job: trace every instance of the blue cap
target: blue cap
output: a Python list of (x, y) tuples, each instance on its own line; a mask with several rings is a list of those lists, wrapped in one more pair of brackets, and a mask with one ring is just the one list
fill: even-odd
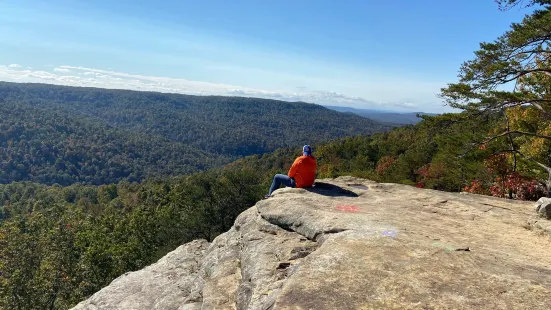
[(303, 154), (306, 156), (312, 156), (312, 148), (308, 145), (304, 145), (303, 150)]

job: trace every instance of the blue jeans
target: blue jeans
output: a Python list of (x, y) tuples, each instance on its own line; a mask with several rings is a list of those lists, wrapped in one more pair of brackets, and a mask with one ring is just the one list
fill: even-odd
[(282, 185), (289, 187), (295, 188), (296, 186), (294, 179), (293, 179), (286, 175), (280, 174), (276, 174), (273, 179), (273, 181), (269, 191), (269, 195), (270, 195), (277, 189)]

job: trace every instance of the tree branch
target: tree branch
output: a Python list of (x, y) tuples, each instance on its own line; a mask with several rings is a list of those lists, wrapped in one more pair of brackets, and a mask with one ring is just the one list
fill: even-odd
[(510, 133), (511, 132), (510, 127), (510, 121), (505, 110), (503, 110), (503, 113), (507, 123), (507, 132), (509, 132), (508, 136), (511, 149), (514, 153), (513, 152), (514, 162), (513, 171), (516, 171), (517, 163), (516, 150), (512, 136)]
[(532, 43), (516, 48), (512, 49), (509, 53), (503, 60), (505, 61), (509, 61), (514, 58), (520, 55), (523, 55), (528, 54), (528, 56), (522, 56), (528, 58), (529, 58), (537, 54), (546, 52), (544, 50), (539, 48), (535, 49), (527, 50), (522, 50), (522, 49), (527, 47), (528, 46), (534, 44)]
[(551, 140), (551, 136), (546, 136), (532, 133), (519, 131), (516, 130), (512, 131), (508, 130), (502, 133), (491, 137), (481, 142), (477, 142), (473, 143), (471, 147), (467, 151), (462, 154), (457, 156), (460, 158), (465, 156), (472, 151), (478, 146), (486, 144), (494, 140), (504, 136), (515, 134), (528, 135)]
[(536, 160), (531, 157), (525, 155), (519, 151), (517, 150), (514, 151), (521, 156), (523, 158), (527, 160), (531, 161), (535, 163), (544, 169), (549, 173), (551, 173), (551, 167), (548, 166)]
[[(504, 74), (506, 75), (501, 77), (496, 75), (495, 79), (497, 80), (502, 84), (514, 81), (521, 77), (531, 73), (540, 72), (544, 73), (545, 74), (551, 74), (551, 69), (545, 69), (537, 68), (539, 69), (522, 70), (518, 70), (515, 72)], [(515, 74), (514, 76), (510, 78), (505, 77), (513, 74)]]
[[(522, 100), (508, 101), (497, 103), (494, 109), (492, 110), (496, 111), (502, 108), (507, 106), (508, 107), (521, 106), (527, 104), (531, 105), (538, 109), (538, 110), (544, 114), (544, 118), (547, 120), (551, 120), (551, 112), (550, 112), (546, 110), (542, 107), (541, 103), (551, 103), (551, 100), (543, 99), (531, 99), (529, 100)], [(488, 111), (491, 107), (487, 107), (484, 111)]]
[(489, 138), (483, 142), (481, 143), (484, 144), (485, 144), (491, 141), (504, 136), (512, 134), (516, 134), (532, 136), (551, 140), (551, 136), (547, 136), (534, 133), (518, 131), (519, 130), (514, 130), (512, 131), (507, 131), (495, 136)]
[(533, 162), (541, 167), (548, 172), (551, 173), (551, 167), (548, 166), (524, 154), (517, 150), (504, 150), (497, 152), (490, 155), (497, 155), (501, 153), (515, 153), (522, 157), (524, 159)]
[(551, 112), (548, 111), (543, 108), (539, 103), (535, 102), (531, 102), (530, 104), (537, 108), (539, 110), (545, 115), (546, 119), (551, 119)]

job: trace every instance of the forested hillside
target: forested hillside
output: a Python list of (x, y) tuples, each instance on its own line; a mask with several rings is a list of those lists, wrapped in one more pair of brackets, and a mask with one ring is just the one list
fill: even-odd
[[(318, 178), (351, 175), (383, 182), (401, 183), (419, 187), (455, 192), (464, 191), (482, 194), (528, 200), (534, 200), (547, 194), (545, 181), (548, 175), (536, 162), (519, 159), (515, 162), (512, 154), (502, 154), (501, 150), (508, 148), (508, 141), (495, 139), (488, 143), (483, 143), (488, 133), (499, 127), (503, 120), (503, 116), (484, 116), (474, 118), (466, 112), (461, 114), (448, 114), (433, 117), (424, 116), (425, 120), (419, 124), (396, 128), (390, 132), (377, 134), (370, 136), (348, 137), (315, 146), (315, 156), (319, 157)], [(300, 150), (292, 149), (282, 149), (275, 152), (256, 156), (250, 156), (232, 163), (228, 166), (238, 169), (243, 168), (269, 172), (267, 175), (286, 171)]]
[(317, 105), (250, 98), (226, 97), (203, 97), (132, 91), (69, 87), (40, 84), (21, 84), (0, 82), (0, 183), (19, 181), (31, 181), (49, 184), (69, 185), (77, 182), (87, 184), (108, 184), (126, 180), (132, 182), (151, 177), (176, 176), (219, 166), (245, 155), (265, 153), (279, 147), (326, 141), (337, 137), (366, 134), (387, 130), (391, 127), (361, 117), (334, 112)]
[(163, 137), (182, 143), (197, 149), (235, 158), (241, 156), (272, 151), (280, 147), (310, 143), (317, 143), (338, 137), (369, 134), (390, 129), (389, 126), (354, 115), (339, 113), (314, 104), (296, 103), (254, 98), (206, 96), (196, 96), (173, 94), (71, 87), (37, 84), (0, 83), (0, 98), (4, 98), (4, 102), (13, 104), (28, 103), (40, 108), (60, 108), (76, 117), (84, 117), (105, 122), (117, 128), (127, 129), (135, 132)]
[(117, 185), (88, 186), (74, 185), (68, 187), (50, 186), (33, 183), (15, 183), (0, 186), (0, 309), (67, 309), (108, 284), (115, 278), (128, 271), (143, 268), (183, 243), (199, 238), (212, 239), (231, 227), (236, 216), (259, 200), (264, 190), (259, 173), (253, 171), (211, 171), (171, 181), (155, 182), (149, 181), (141, 184), (122, 182)]
[(161, 137), (115, 128), (101, 121), (79, 118), (60, 109), (38, 106), (20, 102), (11, 102), (4, 99), (0, 104), (0, 183), (8, 183), (16, 181), (30, 181), (48, 184), (70, 185), (74, 183), (99, 184), (115, 183), (121, 180), (138, 181), (148, 177), (179, 175), (199, 171), (226, 163), (228, 159), (216, 154), (202, 152), (195, 148)]
[[(183, 177), (132, 184), (125, 182), (115, 185), (88, 186), (76, 185), (64, 187), (25, 182), (0, 185), (0, 300), (0, 308), (42, 309), (46, 308), (65, 309), (95, 292), (124, 272), (144, 267), (184, 242), (199, 238), (212, 239), (230, 227), (237, 215), (260, 199), (267, 191), (274, 173), (286, 173), (295, 158), (300, 155), (300, 147), (277, 149), (274, 153), (246, 157), (219, 169)], [(398, 182), (420, 187), (451, 191), (462, 191), (521, 199), (536, 199), (546, 193), (545, 188), (538, 180), (545, 179), (545, 171), (532, 163), (519, 161), (515, 172), (510, 159), (496, 153), (507, 141), (482, 147), (470, 142), (485, 138), (488, 131), (500, 123), (501, 118), (472, 119), (466, 114), (449, 114), (435, 117), (428, 117), (421, 123), (370, 136), (349, 137), (314, 146), (315, 154), (319, 159), (318, 178), (352, 175), (384, 182)]]
[[(358, 116), (348, 116), (313, 105), (244, 98), (202, 97), (37, 85), (0, 83), (2, 182), (20, 178), (48, 183), (53, 179), (66, 184), (73, 182), (102, 183), (124, 175), (120, 184), (93, 186), (75, 184), (67, 187), (24, 182), (0, 185), (0, 309), (66, 309), (93, 293), (124, 272), (144, 267), (184, 242), (197, 238), (212, 239), (230, 227), (237, 214), (252, 205), (266, 193), (274, 173), (285, 173), (305, 142), (313, 144), (315, 156), (319, 158), (318, 178), (351, 175), (386, 182), (395, 182), (439, 190), (469, 192), (507, 198), (533, 200), (550, 193), (551, 185), (551, 2), (547, 0), (497, 0), (505, 9), (518, 5), (538, 5), (542, 6), (492, 43), (483, 43), (473, 59), (461, 66), (460, 81), (443, 89), (442, 96), (450, 106), (462, 109), (463, 113), (428, 116), (420, 123), (369, 136), (342, 137), (330, 142), (318, 143), (327, 138), (370, 133), (375, 124)], [(169, 177), (132, 184), (123, 180), (162, 174), (174, 169), (179, 173), (215, 166), (226, 160), (213, 155), (217, 150), (232, 158), (284, 146), (272, 153), (245, 157), (221, 168), (177, 178)], [(517, 82), (515, 89), (503, 90), (511, 81)], [(207, 164), (201, 160), (206, 157), (212, 161)]]

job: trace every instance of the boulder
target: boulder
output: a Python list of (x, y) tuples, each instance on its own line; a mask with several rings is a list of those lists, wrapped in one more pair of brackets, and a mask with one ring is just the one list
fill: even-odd
[(197, 241), (184, 245), (149, 267), (123, 276), (78, 305), (75, 309), (235, 309), (239, 310), (318, 309), (551, 309), (551, 271), (550, 238), (527, 228), (526, 222), (533, 214), (531, 203), (470, 194), (449, 193), (395, 184), (378, 183), (361, 179), (342, 177), (336, 179), (318, 180), (315, 187), (308, 189), (285, 188), (276, 191), (271, 198), (261, 201), (238, 217), (231, 229), (208, 244), (204, 241)]
[(542, 216), (546, 218), (551, 219), (551, 198), (547, 198), (543, 197), (537, 201), (536, 206), (536, 212), (537, 212)]

